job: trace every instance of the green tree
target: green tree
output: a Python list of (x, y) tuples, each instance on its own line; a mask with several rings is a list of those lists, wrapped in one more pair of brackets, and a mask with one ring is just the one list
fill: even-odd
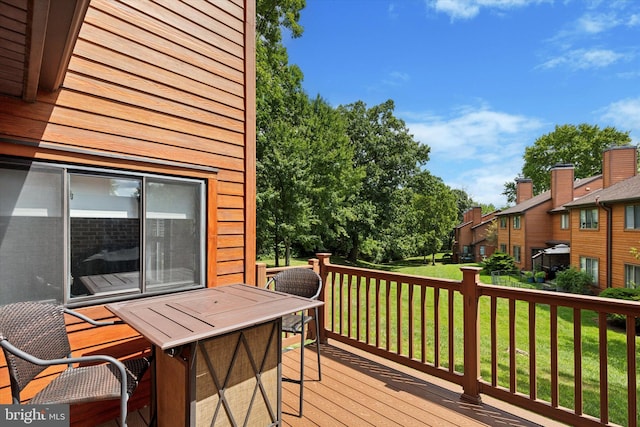
[(411, 229), (416, 241), (416, 249), (426, 260), (428, 255), (432, 255), (432, 263), (435, 263), (435, 254), (442, 249), (443, 245), (447, 241), (452, 230), (458, 222), (458, 199), (457, 194), (444, 184), (441, 178), (433, 176), (427, 171), (423, 171), (412, 178), (411, 187), (414, 192), (412, 204), (416, 219), (415, 226)]
[(268, 244), (272, 245), (278, 263), (280, 245), (284, 243), (287, 255), (294, 236), (308, 228), (308, 222), (311, 215), (308, 200), (296, 198), (295, 192), (304, 186), (304, 180), (300, 178), (305, 166), (299, 159), (305, 159), (300, 131), (304, 109), (309, 102), (302, 88), (302, 71), (296, 66), (289, 65), (287, 52), (282, 43), (282, 29), (288, 29), (293, 37), (299, 37), (302, 33), (302, 28), (298, 23), (300, 11), (304, 6), (304, 0), (258, 0), (256, 6), (256, 92), (257, 218), (257, 246), (259, 251), (265, 251)]
[(462, 222), (464, 217), (464, 213), (471, 208), (476, 205), (475, 203), (465, 190), (461, 189), (452, 189), (453, 192), (456, 197), (458, 222)]
[(346, 119), (348, 136), (351, 144), (354, 148), (354, 169), (364, 169), (365, 175), (361, 186), (354, 192), (352, 217), (348, 218), (347, 231), (349, 238), (345, 248), (349, 253), (349, 259), (355, 261), (360, 253), (361, 243), (371, 238), (378, 241), (381, 233), (385, 233), (394, 219), (392, 215), (395, 211), (390, 208), (395, 193), (407, 185), (408, 179), (419, 171), (420, 167), (428, 161), (430, 148), (414, 140), (404, 122), (393, 115), (394, 105), (392, 99), (370, 108), (361, 101), (338, 108)]
[[(627, 146), (632, 142), (628, 132), (622, 132), (612, 127), (601, 129), (596, 125), (583, 124), (577, 126), (573, 125), (556, 126), (554, 131), (540, 137), (530, 146), (525, 149), (524, 160), (522, 175), (533, 180), (534, 194), (539, 194), (550, 188), (550, 169), (557, 164), (573, 164), (575, 178), (584, 178), (600, 174), (602, 170), (602, 152), (608, 148), (616, 146)], [(515, 185), (505, 186), (505, 191), (514, 196), (511, 200), (515, 200)]]

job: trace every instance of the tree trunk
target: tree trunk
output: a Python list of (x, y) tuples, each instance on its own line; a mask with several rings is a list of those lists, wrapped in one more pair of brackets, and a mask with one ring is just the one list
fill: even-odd
[(285, 240), (285, 266), (290, 266), (291, 250), (291, 246), (289, 241), (287, 240)]
[(358, 234), (356, 233), (351, 236), (352, 244), (352, 246), (350, 252), (348, 256), (349, 261), (354, 262), (354, 264), (357, 260), (359, 255), (359, 241)]

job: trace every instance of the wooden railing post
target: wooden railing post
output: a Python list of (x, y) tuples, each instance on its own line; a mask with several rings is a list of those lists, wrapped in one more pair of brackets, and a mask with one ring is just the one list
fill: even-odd
[(319, 299), (325, 303), (319, 311), (320, 333), (320, 342), (326, 344), (328, 340), (327, 340), (325, 327), (326, 323), (326, 314), (328, 309), (326, 303), (327, 299), (326, 298), (328, 286), (328, 272), (327, 268), (330, 264), (330, 253), (317, 253), (316, 256), (318, 260), (319, 264), (319, 274), (322, 280), (323, 286)]
[(267, 264), (265, 263), (260, 262), (256, 263), (256, 278), (255, 282), (257, 287), (262, 288), (264, 288), (267, 282), (267, 270), (266, 272)]
[(480, 403), (481, 399), (479, 391), (480, 363), (479, 322), (479, 313), (478, 306), (479, 298), (477, 286), (479, 282), (479, 273), (482, 268), (474, 267), (460, 267), (463, 274), (462, 287), (462, 294), (464, 303), (463, 310), (464, 352), (464, 366), (463, 389), (462, 399), (476, 403)]

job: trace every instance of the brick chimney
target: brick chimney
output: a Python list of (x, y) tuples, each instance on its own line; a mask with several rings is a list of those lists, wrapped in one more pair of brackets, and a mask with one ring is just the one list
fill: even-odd
[(533, 197), (533, 183), (531, 179), (527, 178), (517, 178), (516, 181), (516, 204), (521, 203)]
[(565, 204), (573, 200), (574, 194), (573, 195), (574, 183), (574, 166), (571, 164), (556, 164), (551, 170), (551, 175), (550, 179), (551, 185), (551, 196), (554, 209)]
[(602, 168), (603, 176), (603, 188), (607, 188), (619, 182), (637, 175), (637, 146), (618, 146), (607, 149), (603, 153), (603, 164)]
[(477, 225), (481, 223), (482, 215), (482, 210), (480, 206), (476, 206), (472, 208), (472, 222), (473, 226)]

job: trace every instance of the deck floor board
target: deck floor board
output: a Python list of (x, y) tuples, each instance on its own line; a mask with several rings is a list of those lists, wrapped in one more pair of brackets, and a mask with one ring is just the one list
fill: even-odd
[[(282, 425), (286, 427), (342, 426), (351, 427), (381, 426), (422, 427), (459, 426), (463, 427), (494, 426), (516, 427), (557, 426), (561, 424), (499, 401), (483, 396), (483, 404), (473, 404), (460, 400), (462, 391), (459, 386), (376, 357), (343, 344), (332, 341), (321, 348), (322, 381), (318, 381), (315, 346), (308, 346), (305, 351), (304, 417), (298, 417), (299, 384), (283, 381)], [(283, 377), (298, 378), (300, 358), (299, 348), (283, 353)], [(145, 425), (140, 421), (148, 418), (148, 409), (140, 413), (130, 414), (130, 427)], [(118, 427), (114, 421), (99, 427)]]

